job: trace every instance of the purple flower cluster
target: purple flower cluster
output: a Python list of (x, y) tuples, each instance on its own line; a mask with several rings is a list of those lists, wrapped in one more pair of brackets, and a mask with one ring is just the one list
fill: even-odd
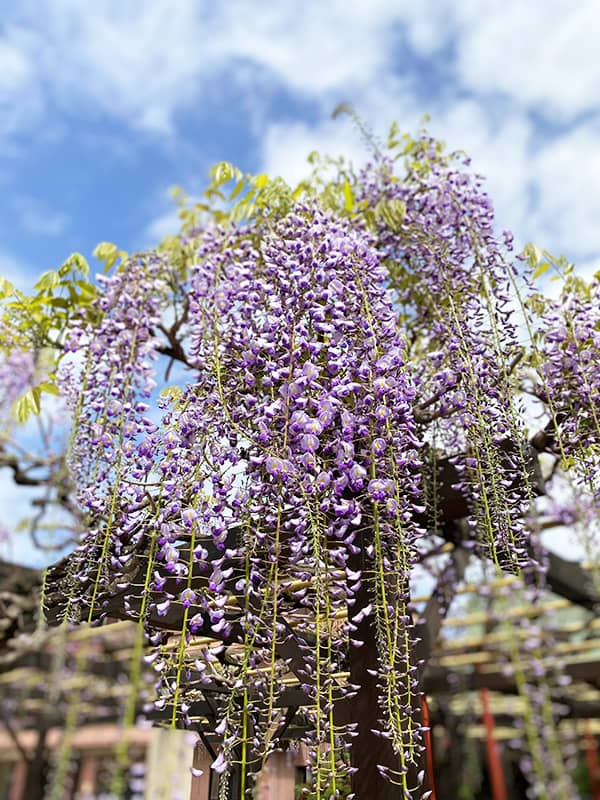
[[(259, 215), (245, 227), (209, 228), (193, 232), (194, 260), (186, 285), (175, 278), (186, 311), (171, 329), (168, 352), (182, 354), (189, 382), (160, 393), (161, 419), (149, 417), (159, 325), (164, 334), (168, 263), (156, 254), (127, 262), (112, 278), (104, 278), (97, 306), (98, 324), (74, 326), (66, 345), (75, 356), (61, 367), (61, 384), (75, 418), (68, 463), (89, 528), (77, 561), (80, 602), (88, 604), (90, 619), (109, 591), (122, 590), (131, 613), (140, 617), (155, 652), (151, 657), (161, 709), (189, 724), (192, 706), (204, 689), (217, 699), (216, 732), (223, 741), (214, 769), (219, 773), (240, 762), (256, 771), (278, 742), (283, 694), (292, 679), (305, 694), (309, 744), (318, 796), (336, 796), (338, 778), (351, 772), (344, 754), (356, 731), (334, 721), (334, 706), (357, 690), (346, 680), (369, 620), (378, 652), (372, 672), (378, 686), (380, 733), (392, 746), (402, 767), (392, 777), (410, 797), (407, 774), (422, 750), (408, 585), (422, 551), (423, 521), (440, 530), (435, 460), (447, 458), (459, 477), (450, 489), (466, 497), (472, 537), (498, 567), (518, 571), (531, 557), (523, 520), (534, 498), (523, 416), (514, 401), (516, 380), (511, 366), (520, 359), (505, 252), (512, 243), (495, 238), (491, 205), (480, 184), (424, 141), (402, 182), (385, 160), (360, 173), (355, 193), (364, 221), (327, 211), (314, 201), (296, 204), (284, 217)], [(598, 290), (588, 302), (574, 297), (548, 315), (541, 375), (565, 439), (581, 448), (597, 447), (600, 434), (597, 417)], [(169, 651), (158, 628), (180, 628), (179, 645)], [(131, 588), (141, 552), (146, 577), (143, 587)], [(218, 646), (197, 643), (198, 634), (222, 641)]]
[[(505, 252), (510, 243), (506, 236), (502, 245), (495, 236), (493, 209), (479, 177), (466, 174), (453, 158), (441, 157), (433, 141), (423, 140), (405, 179), (399, 180), (386, 160), (369, 167), (359, 176), (360, 196), (376, 212), (378, 246), (386, 261), (395, 303), (410, 327), (414, 347), (408, 356), (418, 396), (417, 419), (431, 425), (437, 447), (447, 454), (455, 454), (455, 463), (463, 476), (459, 488), (470, 499), (473, 533), (497, 566), (518, 568), (527, 562), (525, 535), (520, 519), (532, 496), (524, 449), (525, 428), (514, 407), (514, 389), (508, 365), (519, 356), (515, 323), (511, 311), (511, 286)], [(401, 220), (385, 212), (385, 208), (402, 208)], [(519, 443), (511, 457), (506, 454), (506, 442)]]
[[(405, 341), (399, 333), (389, 294), (381, 287), (386, 276), (367, 232), (313, 206), (299, 206), (259, 242), (245, 231), (206, 233), (191, 280), (189, 315), (191, 359), (198, 376), (164, 417), (160, 469), (167, 482), (172, 523), (194, 534), (196, 568), (207, 572), (206, 587), (192, 599), (215, 634), (226, 635), (234, 622), (223, 610), (233, 585), (245, 595), (246, 610), (240, 621), (247, 647), (235, 702), (230, 703), (224, 730), (226, 754), (239, 747), (241, 698), (249, 682), (248, 671), (263, 661), (272, 663), (268, 675), (252, 679), (254, 690), (261, 685), (262, 706), (254, 699), (252, 727), (259, 752), (276, 713), (274, 702), (281, 689), (280, 670), (271, 657), (290, 634), (286, 620), (304, 606), (317, 615), (317, 620), (299, 617), (294, 636), (304, 658), (305, 689), (316, 705), (314, 752), (333, 735), (329, 691), (340, 691), (331, 674), (342, 669), (352, 622), (332, 628), (332, 619), (352, 605), (363, 580), (372, 585), (373, 615), (381, 639), (381, 687), (394, 681), (394, 701), (384, 715), (384, 728), (399, 747), (414, 747), (415, 724), (400, 709), (413, 679), (406, 671), (408, 638), (390, 650), (388, 608), (404, 604), (417, 534), (413, 508), (420, 502), (419, 443), (412, 411), (415, 390), (405, 366)], [(366, 547), (366, 575), (352, 566), (363, 530), (374, 528)], [(180, 560), (173, 540), (158, 553), (173, 571)], [(238, 530), (243, 541), (232, 547), (230, 530)], [(207, 550), (223, 554), (206, 563)], [(199, 624), (197, 614), (189, 617), (190, 630)], [(343, 747), (338, 731), (335, 747)]]
[(500, 590), (499, 605), (509, 612), (504, 615), (507, 633), (511, 638), (506, 656), (507, 663), (503, 673), (514, 676), (523, 711), (515, 720), (515, 727), (518, 734), (514, 743), (521, 751), (521, 767), (529, 782), (528, 796), (540, 800), (551, 798), (566, 800), (579, 797), (571, 777), (576, 761), (577, 747), (559, 724), (569, 708), (563, 704), (565, 688), (572, 682), (554, 651), (557, 643), (554, 630), (555, 617), (547, 612), (531, 618), (527, 614), (513, 621), (514, 612), (510, 613), (512, 603), (518, 610), (525, 603), (535, 604), (542, 600), (543, 581), (535, 588), (519, 584)]
[[(278, 743), (271, 736), (287, 666), (279, 651), (291, 637), (301, 656), (302, 687), (312, 702), (312, 731), (308, 734), (322, 788), (336, 777), (350, 730), (334, 725), (332, 700), (349, 691), (334, 677), (346, 669), (350, 648), (362, 645), (352, 635), (362, 615), (371, 615), (378, 636), (382, 729), (408, 764), (418, 748), (419, 726), (410, 709), (417, 690), (410, 664), (411, 640), (407, 590), (419, 529), (414, 519), (421, 503), (419, 441), (412, 412), (415, 390), (405, 364), (405, 346), (370, 234), (311, 205), (298, 207), (270, 231), (208, 231), (203, 235), (189, 289), (189, 358), (195, 381), (159, 400), (166, 413), (158, 425), (147, 418), (143, 398), (152, 388), (153, 331), (160, 302), (160, 262), (134, 263), (107, 282), (101, 299), (102, 321), (92, 336), (83, 328), (72, 335), (69, 348), (86, 356), (85, 366), (64, 371), (63, 384), (75, 403), (76, 427), (70, 455), (71, 471), (80, 488), (79, 501), (89, 514), (91, 531), (81, 547), (80, 581), (93, 607), (103, 596), (105, 572), (113, 587), (128, 586), (128, 562), (137, 546), (148, 550), (153, 574), (142, 599), (142, 616), (164, 618), (177, 609), (183, 619), (182, 644), (176, 660), (156, 660), (161, 708), (169, 701), (175, 714), (187, 715), (185, 676), (193, 669), (202, 683), (213, 684), (218, 653), (206, 648), (190, 662), (186, 646), (199, 631), (241, 646), (238, 664), (216, 672), (229, 699), (222, 709), (223, 763), (226, 768), (242, 747), (263, 754)], [(365, 586), (369, 603), (357, 599)], [(241, 598), (234, 610), (231, 596)]]
[(600, 281), (596, 278), (585, 291), (578, 292), (567, 289), (557, 301), (548, 304), (542, 319), (541, 333), (542, 339), (539, 349), (539, 368), (541, 379), (540, 396), (548, 406), (561, 456), (578, 456), (583, 469), (587, 463), (586, 473), (593, 472), (590, 459), (595, 460), (597, 471), (600, 442), (600, 372), (598, 368), (600, 361)]
[(153, 256), (130, 261), (112, 277), (100, 276), (101, 292), (96, 303), (101, 320), (95, 327), (84, 324), (74, 326), (66, 343), (66, 350), (73, 355), (62, 363), (58, 381), (75, 420), (67, 458), (72, 481), (77, 490), (77, 500), (88, 521), (88, 531), (80, 548), (81, 568), (80, 580), (85, 587), (94, 573), (93, 605), (103, 580), (117, 575), (128, 558), (127, 553), (139, 539), (140, 533), (133, 536), (139, 508), (144, 502), (146, 484), (153, 466), (155, 423), (147, 416), (150, 406), (147, 401), (155, 385), (152, 362), (156, 357), (153, 327), (158, 322), (165, 282), (160, 274), (165, 267), (160, 258)]
[(36, 369), (35, 354), (30, 351), (25, 351), (18, 349), (12, 349), (7, 352), (0, 352), (0, 420), (4, 426), (9, 425), (14, 403), (18, 400), (30, 389), (36, 384)]

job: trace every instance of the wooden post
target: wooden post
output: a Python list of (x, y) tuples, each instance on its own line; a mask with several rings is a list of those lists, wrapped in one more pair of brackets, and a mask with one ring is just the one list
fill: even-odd
[(38, 730), (38, 735), (35, 749), (27, 764), (27, 773), (26, 782), (23, 795), (23, 800), (44, 800), (49, 766), (46, 745), (46, 739), (48, 731), (47, 727), (41, 726)]
[[(359, 686), (356, 695), (349, 701), (351, 709), (351, 720), (356, 723), (356, 735), (352, 741), (352, 765), (358, 770), (352, 777), (352, 789), (357, 800), (405, 800), (403, 788), (383, 778), (378, 768), (379, 764), (397, 773), (401, 768), (400, 758), (394, 751), (388, 739), (377, 735), (372, 732), (380, 727), (380, 713), (377, 678), (368, 671), (377, 669), (377, 644), (375, 638), (375, 631), (372, 619), (367, 618), (359, 624), (354, 637), (365, 643), (359, 648), (351, 648), (350, 670), (352, 683)], [(419, 763), (411, 767), (408, 777), (410, 787), (416, 787), (418, 771), (425, 769), (424, 749)], [(417, 694), (414, 712), (417, 720), (420, 714), (419, 699)]]
[(201, 741), (197, 741), (194, 749), (192, 765), (195, 770), (202, 770), (202, 775), (192, 775), (190, 793), (190, 800), (208, 800), (209, 796), (210, 778), (210, 765), (212, 760), (205, 747)]
[(489, 693), (487, 688), (480, 689), (483, 718), (486, 730), (486, 751), (489, 777), (492, 790), (492, 796), (493, 800), (508, 800), (507, 792), (499, 749), (495, 734), (495, 727), (494, 718), (489, 705)]
[(587, 766), (589, 774), (593, 800), (600, 800), (600, 766), (596, 742), (592, 732), (589, 719), (584, 720), (583, 732)]
[(9, 800), (23, 800), (27, 796), (24, 794), (27, 778), (27, 763), (23, 760), (19, 760), (15, 765), (12, 777), (9, 794)]
[(95, 756), (86, 755), (81, 758), (81, 764), (78, 778), (77, 793), (77, 800), (93, 800), (96, 796), (96, 787), (98, 767), (98, 760)]
[(147, 751), (146, 764), (147, 768), (145, 800), (163, 800), (166, 796), (172, 800), (185, 800), (191, 796), (191, 777), (190, 767), (192, 760), (192, 753), (189, 739), (190, 733), (182, 730), (166, 729), (157, 728), (154, 732)]
[[(359, 687), (356, 696), (346, 703), (347, 713), (351, 721), (357, 724), (357, 733), (352, 743), (352, 765), (358, 769), (352, 778), (352, 788), (357, 800), (406, 800), (403, 789), (383, 778), (377, 766), (382, 765), (397, 773), (400, 769), (400, 760), (387, 739), (374, 734), (372, 729), (378, 729), (380, 712), (378, 699), (377, 678), (368, 671), (377, 669), (378, 654), (374, 622), (370, 616), (359, 623), (352, 637), (364, 643), (361, 647), (350, 647), (350, 682)], [(413, 655), (414, 660), (423, 662), (419, 670), (419, 678), (423, 678), (424, 668), (438, 635), (449, 604), (443, 584), (435, 589), (425, 609), (422, 622), (415, 628), (416, 638)], [(462, 579), (468, 560), (468, 554), (460, 548), (453, 554), (451, 566), (456, 583)], [(360, 570), (366, 576), (368, 567), (364, 556), (366, 545), (363, 534), (357, 543), (361, 550), (349, 560), (349, 567), (355, 571)], [(423, 770), (427, 775), (426, 748), (423, 749), (417, 763), (411, 765), (408, 776), (410, 789), (418, 785), (418, 774)], [(373, 602), (372, 591), (368, 581), (364, 580), (356, 596), (356, 609), (364, 608)], [(414, 717), (417, 721), (422, 718), (421, 698), (416, 694), (413, 711)]]
[(295, 767), (288, 753), (281, 751), (275, 751), (269, 755), (264, 768), (261, 772), (255, 788), (255, 800), (294, 800), (295, 772)]

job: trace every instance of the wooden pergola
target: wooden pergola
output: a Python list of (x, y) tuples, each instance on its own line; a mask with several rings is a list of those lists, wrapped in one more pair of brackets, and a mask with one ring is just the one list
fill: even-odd
[[(420, 687), (433, 700), (432, 711), (435, 720), (437, 696), (455, 694), (459, 685), (461, 693), (486, 689), (505, 697), (516, 693), (516, 686), (495, 654), (502, 641), (502, 632), (493, 630), (473, 637), (445, 636), (444, 631), (474, 624), (467, 616), (458, 620), (446, 617), (451, 601), (447, 581), (441, 580), (427, 598), (413, 598), (415, 625), (414, 663), (420, 662)], [(361, 648), (350, 648), (348, 662), (338, 677), (341, 686), (345, 680), (360, 687), (351, 701), (339, 699), (334, 710), (337, 721), (356, 723), (357, 734), (352, 744), (352, 763), (359, 769), (352, 781), (357, 800), (400, 800), (403, 790), (381, 778), (378, 763), (396, 769), (398, 759), (388, 742), (372, 733), (378, 722), (377, 686), (372, 671), (376, 665), (377, 651), (372, 623), (367, 618), (361, 622), (355, 637), (365, 642)], [(185, 690), (193, 699), (189, 713), (192, 723), (210, 750), (214, 748), (217, 740), (209, 734), (216, 724), (214, 697), (224, 693), (217, 666), (233, 654), (242, 636), (238, 621), (241, 605), (236, 597), (231, 578), (231, 604), (225, 608), (231, 623), (231, 633), (218, 641), (208, 622), (186, 649), (186, 662), (191, 674)], [(447, 460), (438, 463), (436, 480), (440, 495), (441, 523), (439, 531), (454, 574), (453, 585), (461, 585), (469, 557), (467, 548), (463, 547), (467, 534), (463, 519), (469, 514), (466, 500), (453, 488), (458, 482), (456, 470)], [(284, 639), (277, 644), (277, 656), (288, 665), (285, 686), (277, 702), (281, 711), (280, 736), (292, 738), (303, 730), (303, 711), (312, 701), (301, 688), (302, 644), (291, 619)], [(559, 598), (560, 608), (577, 606), (589, 617), (590, 630), (598, 630), (598, 620), (594, 618), (600, 599), (586, 568), (549, 552), (545, 587)], [(114, 585), (98, 594), (94, 617), (96, 621), (139, 618), (148, 566), (148, 548), (132, 552), (128, 567), (128, 586)], [(600, 639), (588, 638), (580, 642), (567, 639), (556, 646), (576, 687), (584, 685), (591, 691), (600, 690)], [(44, 592), (45, 615), (52, 626), (62, 619), (71, 590), (72, 573), (78, 568), (71, 556), (48, 570)], [(184, 619), (183, 605), (173, 602), (165, 615), (158, 614), (152, 603), (161, 599), (151, 595), (145, 602), (147, 624), (179, 639)], [(217, 660), (212, 681), (200, 681), (192, 666), (195, 649), (210, 648), (218, 644), (226, 646)], [(580, 705), (576, 692), (565, 692), (565, 702), (574, 712), (596, 717), (596, 698)], [(363, 529), (355, 542), (360, 549), (350, 566), (354, 571), (364, 568), (362, 558), (369, 541), (369, 529)], [(543, 490), (535, 451), (531, 447), (531, 474), (541, 494)], [(358, 608), (371, 602), (371, 588), (365, 580), (357, 598)], [(26, 571), (30, 594), (41, 588), (41, 574), (35, 578), (32, 571)], [(239, 775), (232, 774), (229, 797), (239, 800)], [(198, 568), (193, 574), (192, 588), (201, 588), (207, 580)], [(167, 592), (178, 594), (175, 579), (164, 571)], [(544, 603), (524, 609), (523, 613), (542, 614)], [(228, 542), (233, 546), (239, 533), (231, 529)], [(509, 574), (495, 580), (508, 582), (517, 580)], [(208, 546), (210, 558), (220, 555)], [(151, 566), (161, 571), (160, 562)], [(578, 633), (565, 631), (571, 637)]]
[[(117, 594), (109, 600), (109, 620), (99, 627), (82, 626), (66, 632), (58, 628), (42, 630), (36, 619), (42, 576), (38, 571), (0, 564), (4, 587), (11, 583), (11, 594), (22, 599), (12, 606), (21, 608), (20, 615), (13, 613), (14, 625), (0, 643), (0, 695), (11, 697), (20, 715), (13, 724), (38, 731), (40, 743), (51, 730), (64, 726), (69, 703), (78, 702), (77, 720), (81, 723), (118, 721), (127, 702), (129, 688), (122, 679), (129, 671), (137, 625), (130, 620), (113, 621), (120, 616), (125, 618), (123, 596)], [(447, 600), (434, 590), (432, 594), (415, 598), (416, 633), (423, 634), (419, 655), (426, 658), (421, 688), (430, 699), (431, 722), (435, 733), (439, 724), (448, 724), (448, 712), (456, 720), (469, 708), (472, 719), (464, 735), (479, 740), (485, 736), (479, 708), (481, 690), (489, 691), (496, 724), (496, 737), (500, 740), (514, 734), (514, 719), (519, 717), (518, 689), (514, 676), (507, 674), (504, 654), (510, 633), (494, 627), (499, 621), (491, 609), (446, 614)], [(564, 672), (573, 681), (561, 692), (560, 701), (568, 710), (569, 723), (576, 731), (584, 720), (593, 720), (600, 732), (600, 620), (593, 613), (597, 602), (586, 567), (554, 556), (550, 568), (554, 592), (537, 605), (515, 606), (504, 619), (566, 614), (577, 605), (582, 611), (580, 621), (558, 620), (551, 631), (555, 641), (550, 658), (560, 657)], [(200, 734), (207, 749), (215, 755), (219, 742), (212, 733), (217, 721), (211, 696), (223, 692), (219, 682), (220, 662), (216, 660), (211, 684), (204, 683), (189, 711), (193, 728)], [(303, 728), (303, 709), (311, 702), (302, 689), (292, 657), (279, 703), (282, 723), (286, 725), (289, 740), (301, 735)], [(48, 679), (67, 640), (71, 653), (86, 651), (86, 658), (54, 687)], [(203, 650), (219, 647), (223, 642), (207, 631), (194, 637), (189, 644), (188, 663)], [(177, 649), (180, 620), (175, 609), (171, 617), (153, 620), (173, 635), (168, 638), (163, 652)], [(456, 593), (457, 597), (475, 597), (481, 585), (462, 582)], [(492, 580), (492, 589), (509, 589), (518, 582), (512, 575)], [(168, 709), (147, 714), (156, 724), (167, 724), (170, 714)], [(438, 799), (450, 798), (448, 777), (438, 789)], [(32, 776), (43, 751), (28, 753)], [(463, 552), (453, 544), (445, 547), (458, 563)], [(190, 683), (191, 695), (200, 676), (192, 671)], [(339, 675), (340, 683), (353, 678), (351, 669)], [(380, 760), (382, 752), (375, 750), (370, 758)], [(343, 706), (337, 710), (339, 719), (347, 712)], [(289, 649), (282, 648), (281, 657), (289, 658)], [(235, 797), (235, 774), (230, 796)], [(0, 595), (7, 599), (6, 589)]]

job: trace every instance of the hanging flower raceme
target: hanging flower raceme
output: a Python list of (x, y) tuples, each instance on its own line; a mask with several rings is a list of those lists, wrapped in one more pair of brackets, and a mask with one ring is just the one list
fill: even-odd
[[(600, 448), (600, 381), (598, 367), (600, 356), (600, 282), (596, 278), (583, 293), (567, 289), (557, 301), (547, 304), (540, 331), (539, 365), (541, 384), (538, 394), (548, 405), (551, 414), (552, 434), (562, 457), (577, 457), (579, 468), (587, 474), (589, 488), (594, 488), (592, 461), (597, 465)], [(596, 490), (600, 499), (600, 486)]]
[[(0, 353), (0, 424), (4, 427), (9, 427), (13, 423), (14, 409), (14, 404), (28, 392), (36, 383), (40, 371), (36, 364), (36, 358), (33, 352), (14, 348), (9, 351)], [(0, 335), (0, 343), (8, 347), (9, 343), (8, 334)]]
[[(593, 568), (593, 577), (597, 586), (599, 571), (597, 548), (600, 525), (600, 389), (598, 365), (600, 361), (600, 281), (596, 277), (586, 288), (581, 284), (572, 288), (568, 284), (557, 300), (547, 304), (540, 333), (540, 340), (537, 361), (540, 380), (536, 391), (547, 406), (549, 417), (545, 432), (557, 459), (565, 465), (572, 465), (571, 482), (572, 498), (568, 524), (579, 523), (578, 537)], [(564, 489), (560, 496), (564, 503)]]
[(147, 401), (155, 385), (152, 362), (156, 355), (153, 328), (159, 320), (160, 297), (164, 292), (164, 262), (154, 255), (129, 261), (112, 277), (100, 276), (99, 280), (103, 289), (96, 303), (101, 320), (99, 324), (74, 327), (66, 344), (66, 350), (74, 355), (63, 363), (59, 379), (62, 391), (73, 414), (73, 429), (68, 456), (68, 464), (72, 480), (77, 489), (77, 502), (89, 521), (89, 530), (80, 547), (80, 581), (86, 590), (92, 581), (90, 617), (104, 579), (117, 580), (131, 550), (140, 538), (132, 534), (140, 507), (144, 502), (145, 484), (154, 465), (152, 439), (157, 427), (146, 415), (149, 408)]
[[(197, 381), (180, 396), (165, 420), (160, 469), (168, 474), (173, 524), (190, 530), (194, 563), (208, 575), (205, 587), (197, 592), (185, 589), (178, 600), (203, 610), (186, 616), (191, 633), (198, 630), (200, 618), (220, 637), (233, 631), (241, 648), (237, 669), (229, 665), (222, 679), (231, 689), (220, 731), (224, 736), (223, 759), (259, 764), (276, 741), (273, 737), (285, 663), (279, 650), (291, 636), (303, 657), (304, 689), (312, 700), (310, 743), (317, 763), (316, 779), (324, 790), (343, 767), (344, 731), (333, 724), (333, 699), (347, 691), (335, 677), (347, 662), (353, 621), (338, 623), (350, 607), (353, 619), (372, 614), (380, 650), (383, 731), (409, 762), (417, 747), (418, 725), (412, 718), (411, 697), (415, 692), (410, 664), (411, 642), (406, 611), (408, 578), (417, 534), (414, 507), (420, 503), (418, 442), (411, 410), (415, 391), (405, 367), (405, 342), (397, 331), (393, 307), (382, 285), (385, 275), (367, 232), (323, 212), (316, 206), (299, 206), (257, 244), (256, 230), (206, 233), (190, 285), (189, 327)], [(182, 562), (174, 534), (158, 554), (171, 571)], [(245, 597), (242, 615), (228, 615), (224, 610), (233, 587)], [(355, 604), (362, 584), (368, 587), (369, 608)], [(366, 553), (363, 569), (355, 566), (358, 551)], [(222, 554), (208, 564), (208, 553)]]
[[(290, 668), (286, 647), (291, 642), (302, 665), (293, 667), (307, 696), (308, 740), (316, 765), (315, 780), (320, 793), (331, 789), (349, 767), (346, 756), (350, 728), (334, 723), (333, 708), (350, 690), (345, 678), (361, 619), (371, 618), (377, 642), (381, 729), (404, 764), (401, 781), (419, 749), (419, 723), (414, 715), (416, 688), (412, 667), (408, 585), (421, 513), (419, 442), (412, 413), (415, 391), (405, 363), (405, 347), (370, 234), (313, 206), (299, 206), (270, 232), (260, 228), (204, 233), (189, 291), (189, 331), (194, 382), (160, 400), (166, 412), (158, 428), (147, 417), (143, 397), (152, 388), (152, 359), (161, 281), (160, 261), (135, 261), (106, 283), (101, 301), (103, 317), (93, 336), (85, 328), (74, 332), (69, 345), (86, 363), (63, 370), (63, 385), (71, 397), (76, 424), (69, 464), (92, 529), (80, 548), (79, 577), (92, 607), (103, 597), (105, 570), (113, 586), (127, 585), (130, 553), (138, 546), (147, 554), (147, 579), (138, 613), (152, 638), (152, 621), (180, 616), (183, 631), (175, 656), (155, 660), (161, 709), (170, 704), (173, 719), (188, 716), (187, 686), (191, 669), (222, 698), (216, 730), (224, 739), (219, 770), (238, 762), (255, 771), (277, 742), (283, 680)], [(197, 632), (225, 641), (225, 651), (192, 647)]]
[(461, 473), (460, 488), (471, 504), (473, 532), (498, 567), (518, 569), (528, 562), (521, 516), (533, 497), (525, 448), (525, 430), (514, 405), (510, 363), (519, 359), (515, 322), (511, 316), (510, 282), (503, 250), (494, 233), (492, 206), (481, 188), (481, 179), (464, 173), (451, 158), (441, 156), (431, 140), (422, 141), (406, 177), (402, 180), (393, 175), (392, 164), (384, 160), (366, 169), (358, 178), (362, 199), (375, 211), (379, 246), (385, 258), (396, 304), (411, 326), (418, 396), (417, 418), (428, 426), (434, 422), (436, 447), (454, 454), (456, 466)]

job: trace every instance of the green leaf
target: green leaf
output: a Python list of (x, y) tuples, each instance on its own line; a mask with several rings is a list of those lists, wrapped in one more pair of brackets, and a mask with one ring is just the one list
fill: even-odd
[(243, 178), (241, 171), (230, 162), (222, 161), (213, 166), (210, 171), (210, 175), (212, 179), (212, 186), (217, 187), (225, 183), (234, 178), (238, 181)]
[(74, 264), (79, 271), (80, 272), (87, 277), (89, 274), (89, 266), (87, 261), (83, 255), (77, 252), (72, 254), (69, 260), (69, 263)]
[(87, 295), (91, 298), (96, 297), (97, 293), (96, 287), (92, 284), (86, 281), (75, 281), (76, 285), (81, 291), (81, 295)]
[(346, 102), (342, 102), (337, 105), (332, 113), (332, 118), (335, 119), (342, 115), (354, 116), (354, 108), (350, 103)]
[(525, 247), (523, 252), (526, 257), (531, 268), (535, 269), (538, 264), (543, 256), (543, 251), (538, 246), (533, 243), (528, 243)]
[(389, 201), (380, 201), (376, 207), (376, 213), (392, 231), (398, 231), (403, 223), (406, 212), (406, 205), (404, 201), (398, 200), (391, 200)]
[(354, 206), (354, 196), (351, 185), (348, 180), (344, 180), (343, 187), (344, 204), (345, 210), (349, 212), (353, 210)]
[(27, 395), (18, 400), (15, 405), (14, 410), (15, 416), (18, 423), (21, 424), (25, 423), (28, 419), (31, 413), (30, 402)]
[(265, 188), (269, 182), (269, 178), (267, 174), (262, 173), (255, 176), (252, 180), (253, 185), (259, 190)]
[(41, 383), (37, 387), (40, 391), (56, 396), (60, 396), (60, 392), (57, 386), (53, 382), (49, 381), (45, 381)]
[(15, 403), (14, 410), (17, 422), (20, 424), (24, 424), (28, 420), (32, 413), (39, 414), (39, 391), (35, 393), (34, 389), (31, 389)]
[(39, 386), (37, 386), (32, 388), (30, 392), (31, 396), (31, 403), (34, 414), (39, 415), (41, 408), (40, 402), (41, 392)]
[(240, 179), (232, 191), (229, 199), (232, 200), (236, 198), (240, 193), (243, 189), (245, 185), (245, 179)]
[(532, 275), (532, 279), (535, 280), (544, 274), (551, 266), (550, 262), (546, 261), (539, 264), (539, 265)]
[(48, 302), (49, 305), (54, 308), (61, 308), (65, 310), (69, 309), (70, 305), (66, 299), (62, 297), (52, 297)]
[(185, 192), (182, 187), (177, 185), (169, 187), (168, 193), (171, 198), (179, 205), (184, 205), (187, 199)]
[(104, 262), (104, 272), (107, 273), (120, 257), (122, 260), (127, 257), (126, 251), (119, 250), (115, 244), (108, 242), (100, 242), (93, 251), (93, 254), (99, 261)]
[(178, 401), (181, 397), (183, 393), (182, 387), (177, 386), (166, 386), (160, 391), (159, 396), (165, 399), (170, 403), (174, 403)]
[(14, 294), (15, 290), (14, 285), (4, 278), (0, 277), (0, 299), (8, 297)]
[(66, 277), (71, 272), (78, 271), (87, 277), (89, 274), (89, 266), (84, 256), (77, 252), (71, 255), (61, 266), (58, 271), (59, 276), (62, 278)]
[(60, 277), (58, 272), (54, 270), (44, 272), (35, 285), (34, 288), (40, 292), (50, 292), (60, 284)]

